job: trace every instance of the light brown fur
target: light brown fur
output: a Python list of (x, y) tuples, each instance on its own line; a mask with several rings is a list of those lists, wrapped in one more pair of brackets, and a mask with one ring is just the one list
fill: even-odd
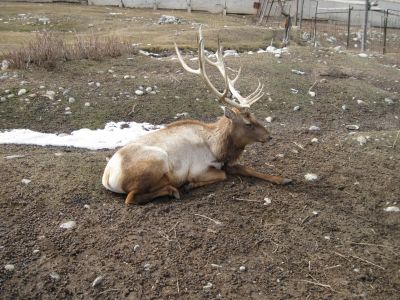
[[(231, 110), (227, 109), (226, 114), (214, 123), (205, 123), (195, 120), (187, 120), (171, 123), (157, 133), (154, 139), (163, 139), (168, 140), (169, 135), (184, 128), (192, 128), (201, 142), (197, 147), (205, 146), (213, 153), (216, 162), (222, 164), (222, 169), (210, 166), (201, 174), (194, 176), (188, 174), (185, 181), (181, 182), (176, 178), (175, 170), (162, 158), (149, 156), (144, 160), (137, 160), (135, 153), (140, 150), (140, 145), (131, 144), (120, 149), (118, 153), (122, 158), (121, 177), (122, 189), (127, 193), (126, 204), (144, 204), (155, 198), (163, 196), (173, 196), (180, 199), (178, 188), (183, 186), (186, 191), (199, 187), (225, 180), (228, 174), (231, 174), (254, 177), (277, 184), (285, 184), (291, 181), (280, 176), (276, 176), (260, 173), (250, 168), (235, 164), (247, 145), (256, 142), (266, 142), (269, 138), (269, 132), (252, 114), (235, 109)], [(105, 174), (107, 181), (110, 174)]]

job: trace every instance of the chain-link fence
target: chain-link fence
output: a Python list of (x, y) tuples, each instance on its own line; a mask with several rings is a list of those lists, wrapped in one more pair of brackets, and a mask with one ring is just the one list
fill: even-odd
[[(362, 49), (363, 35), (363, 27), (365, 10), (351, 7), (347, 9), (334, 9), (324, 8), (318, 9), (318, 4), (313, 8), (314, 12), (310, 11), (310, 15), (315, 15), (311, 18), (301, 19), (292, 16), (292, 25), (299, 25), (300, 39), (317, 45), (333, 47), (339, 49), (349, 49), (353, 50)], [(369, 23), (367, 32), (366, 47), (368, 51), (383, 53), (400, 53), (400, 11), (388, 9), (382, 10), (375, 9), (368, 12), (368, 19), (374, 21)], [(283, 16), (279, 16), (279, 7), (272, 5), (265, 11), (269, 12), (259, 24), (275, 29), (282, 30), (282, 34), (277, 33), (275, 36), (283, 36), (285, 19)]]

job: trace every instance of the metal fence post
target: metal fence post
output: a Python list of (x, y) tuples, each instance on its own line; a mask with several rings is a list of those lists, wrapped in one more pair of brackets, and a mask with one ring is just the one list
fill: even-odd
[(316, 1), (315, 15), (314, 18), (314, 47), (316, 47), (316, 39), (317, 27), (316, 29), (317, 23), (317, 17), (318, 5), (318, 1)]
[(302, 27), (303, 11), (304, 5), (304, 0), (301, 0), (301, 6), (300, 13), (299, 28), (300, 30)]
[(350, 36), (351, 20), (351, 12), (353, 8), (349, 6), (348, 16), (347, 29), (347, 44), (346, 48), (349, 49), (350, 40)]
[(388, 19), (389, 13), (388, 9), (384, 11), (384, 25), (383, 42), (383, 54), (387, 53), (386, 52), (386, 47), (387, 35), (387, 31)]

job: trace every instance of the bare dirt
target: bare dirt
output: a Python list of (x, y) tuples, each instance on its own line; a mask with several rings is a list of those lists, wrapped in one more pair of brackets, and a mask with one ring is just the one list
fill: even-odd
[[(227, 58), (227, 64), (234, 68), (243, 65), (243, 74), (238, 85), (243, 95), (257, 87), (256, 77), (265, 84), (266, 96), (255, 105), (254, 111), (262, 121), (268, 116), (274, 117), (273, 122), (266, 124), (273, 134), (273, 140), (267, 144), (249, 146), (242, 158), (242, 163), (262, 171), (285, 176), (294, 179), (294, 184), (282, 187), (243, 177), (230, 177), (224, 182), (197, 189), (183, 195), (181, 200), (162, 198), (144, 206), (124, 207), (124, 196), (106, 191), (99, 182), (108, 157), (114, 154), (112, 150), (93, 151), (70, 148), (0, 145), (0, 298), (7, 299), (293, 299), (397, 299), (400, 291), (400, 213), (383, 211), (387, 206), (399, 206), (400, 198), (400, 85), (399, 56), (361, 58), (352, 53), (336, 53), (328, 49), (314, 49), (292, 45), (289, 54), (276, 59), (272, 54), (241, 54), (240, 58)], [(27, 71), (13, 70), (0, 73), (12, 75), (0, 81), (0, 97), (26, 87), (28, 94), (0, 101), (0, 129), (27, 128), (44, 132), (68, 133), (81, 127), (100, 128), (108, 121), (146, 121), (155, 124), (172, 122), (177, 113), (188, 112), (190, 118), (213, 122), (222, 112), (199, 79), (184, 73), (176, 60), (135, 55), (101, 62), (77, 61), (65, 63), (61, 70), (49, 71), (33, 69)], [(158, 86), (159, 94), (136, 97), (133, 92), (140, 86)], [(314, 80), (327, 79), (315, 87), (316, 98), (306, 94)], [(60, 223), (75, 220), (78, 226), (71, 230), (60, 229)], [(316, 173), (319, 179), (311, 182), (304, 180), (307, 173)], [(57, 93), (53, 101), (43, 96), (47, 89)], [(344, 125), (357, 124), (361, 128), (353, 134)], [(92, 283), (99, 276), (103, 276), (101, 283), (92, 288)], [(368, 141), (363, 146), (355, 139), (364, 136)], [(5, 264), (14, 264), (15, 271), (6, 271)], [(305, 75), (295, 75), (291, 69), (306, 71)], [(320, 131), (309, 131), (311, 125), (320, 127)], [(89, 86), (87, 82), (100, 82), (100, 86)], [(67, 105), (73, 114), (64, 115)], [(9, 155), (22, 155), (18, 158), (6, 159)], [(32, 180), (27, 184), (21, 183), (22, 178)], [(393, 104), (385, 103), (385, 98), (393, 99)], [(264, 198), (269, 198), (272, 202), (266, 206)], [(68, 104), (70, 95), (77, 100)], [(123, 79), (126, 74), (136, 78)], [(318, 143), (310, 142), (317, 137)]]

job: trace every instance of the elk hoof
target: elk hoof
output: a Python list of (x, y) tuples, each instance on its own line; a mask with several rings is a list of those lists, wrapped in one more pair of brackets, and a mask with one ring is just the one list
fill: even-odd
[(180, 200), (180, 194), (178, 190), (174, 191), (172, 195), (173, 195), (174, 198)]
[(281, 185), (287, 185), (293, 182), (292, 179), (287, 178), (283, 178), (282, 182), (281, 180)]
[(185, 192), (187, 193), (193, 189), (193, 185), (192, 183), (188, 183), (184, 185), (183, 188), (184, 192)]

